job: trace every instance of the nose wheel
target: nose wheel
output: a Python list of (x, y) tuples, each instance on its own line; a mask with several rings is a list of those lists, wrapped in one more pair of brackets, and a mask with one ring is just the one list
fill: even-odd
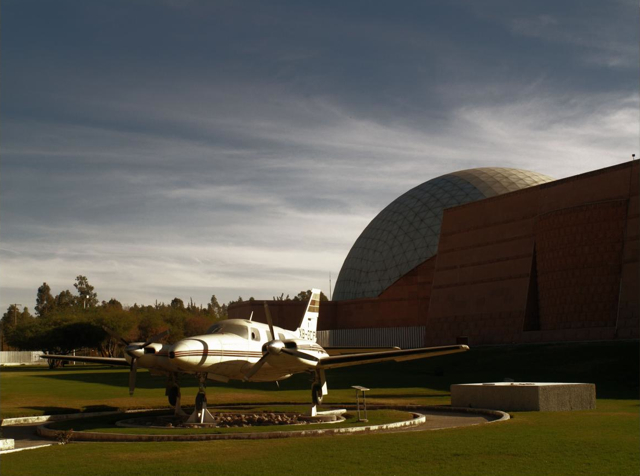
[(165, 394), (168, 398), (169, 403), (174, 409), (174, 414), (177, 416), (186, 416), (186, 413), (182, 409), (180, 404), (181, 400), (181, 392), (180, 387), (178, 382), (178, 378), (176, 374), (173, 374), (168, 378)]
[(171, 387), (167, 389), (167, 394), (168, 400), (170, 405), (174, 407), (176, 406), (181, 395), (180, 396), (180, 391), (179, 387)]
[(212, 426), (216, 424), (216, 421), (212, 414), (207, 410), (206, 387), (206, 380), (207, 374), (197, 374), (199, 381), (199, 390), (195, 402), (195, 407), (194, 411), (187, 420), (186, 423), (198, 424), (200, 425), (205, 424)]

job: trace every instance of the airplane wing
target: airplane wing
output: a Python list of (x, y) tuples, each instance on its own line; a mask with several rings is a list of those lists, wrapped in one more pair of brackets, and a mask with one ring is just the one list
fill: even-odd
[(352, 354), (367, 353), (384, 351), (395, 350), (400, 350), (400, 347), (394, 347), (390, 346), (386, 347), (360, 347), (334, 346), (332, 347), (323, 347), (324, 350), (331, 356), (337, 355)]
[(108, 365), (123, 366), (129, 367), (130, 365), (125, 358), (94, 357), (90, 356), (81, 356), (63, 355), (47, 354), (43, 354), (39, 357), (44, 359), (59, 360), (78, 362), (83, 362)]
[(332, 355), (322, 358), (318, 363), (317, 368), (322, 369), (328, 369), (351, 366), (390, 361), (396, 361), (396, 362), (426, 358), (467, 351), (469, 347), (465, 345), (452, 345), (448, 346), (385, 351), (342, 355)]

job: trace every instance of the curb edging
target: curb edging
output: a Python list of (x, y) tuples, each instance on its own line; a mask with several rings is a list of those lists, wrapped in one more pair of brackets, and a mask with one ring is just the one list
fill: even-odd
[[(338, 428), (310, 430), (245, 433), (208, 434), (158, 435), (130, 434), (90, 432), (72, 432), (70, 441), (141, 442), (182, 441), (200, 441), (242, 439), (248, 440), (299, 437), (320, 436), (357, 433), (368, 433), (383, 430), (419, 425), (426, 421), (426, 416), (412, 412), (413, 420), (361, 427)], [(37, 428), (38, 435), (48, 438), (55, 438), (61, 430), (49, 429), (45, 423)]]
[[(272, 439), (281, 438), (321, 436), (362, 433), (368, 433), (420, 425), (426, 422), (426, 416), (415, 412), (419, 411), (432, 412), (465, 413), (492, 416), (497, 418), (486, 423), (492, 423), (509, 420), (510, 414), (497, 410), (444, 406), (407, 406), (381, 405), (376, 407), (380, 409), (390, 409), (403, 410), (411, 413), (413, 418), (409, 420), (385, 424), (360, 427), (339, 428), (293, 431), (282, 431), (247, 433), (201, 434), (190, 434), (174, 435), (166, 434), (154, 435), (87, 432), (81, 431), (71, 433), (70, 441), (140, 442), (185, 441), (238, 440)], [(61, 430), (48, 429), (48, 422), (121, 413), (145, 412), (143, 410), (122, 412), (98, 412), (91, 414), (56, 415), (57, 419), (45, 420), (47, 423), (36, 428), (38, 435), (48, 438), (56, 438)]]

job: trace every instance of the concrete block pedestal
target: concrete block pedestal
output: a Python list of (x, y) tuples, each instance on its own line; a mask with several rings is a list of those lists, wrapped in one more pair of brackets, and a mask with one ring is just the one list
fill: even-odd
[(0, 439), (0, 451), (2, 451), (13, 450), (15, 447), (15, 443), (14, 439)]
[(491, 409), (505, 411), (566, 411), (595, 409), (596, 394), (595, 384), (585, 383), (555, 383), (533, 382), (491, 382), (487, 383), (459, 384), (451, 385), (451, 406), (460, 407)]

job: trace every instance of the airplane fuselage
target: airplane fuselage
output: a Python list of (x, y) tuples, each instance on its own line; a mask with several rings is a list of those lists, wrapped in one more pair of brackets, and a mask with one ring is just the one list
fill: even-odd
[[(212, 326), (206, 334), (185, 338), (171, 345), (154, 343), (133, 353), (138, 357), (138, 367), (170, 372), (203, 373), (210, 379), (225, 382), (229, 380), (243, 380), (247, 370), (259, 361), (265, 352), (264, 345), (273, 340), (268, 325), (243, 319), (231, 319)], [(318, 362), (282, 353), (273, 353), (259, 371), (251, 377), (250, 381), (277, 381), (285, 379), (296, 373), (314, 370)], [(328, 355), (324, 349), (315, 342), (302, 339), (294, 332), (274, 326), (275, 339), (281, 341), (284, 346), (296, 349), (319, 359)], [(127, 356), (128, 362), (132, 358)]]

